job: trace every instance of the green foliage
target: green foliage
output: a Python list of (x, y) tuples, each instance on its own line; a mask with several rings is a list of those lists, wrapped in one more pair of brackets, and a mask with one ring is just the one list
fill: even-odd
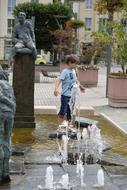
[(72, 28), (73, 28), (77, 29), (85, 26), (83, 21), (76, 19), (75, 20), (71, 20), (71, 22)]
[(107, 33), (106, 33), (101, 30), (97, 31), (99, 32), (94, 32), (92, 33), (92, 37), (93, 37), (98, 40), (102, 43), (106, 45), (105, 46), (109, 44), (112, 44), (112, 36)]
[(122, 10), (124, 6), (124, 4), (126, 0), (96, 0), (95, 5), (95, 9), (98, 13), (103, 14), (107, 13), (108, 12), (113, 12), (111, 13)]
[(112, 23), (113, 30), (113, 34), (114, 48), (113, 47), (114, 52), (114, 56), (118, 58), (119, 62), (122, 65), (120, 66), (124, 66), (126, 64), (127, 58), (127, 34), (123, 25), (121, 25), (123, 24), (117, 21), (116, 21)]
[[(124, 24), (122, 24), (121, 20), (115, 21), (113, 21), (113, 16), (114, 12), (118, 11), (119, 13), (122, 9), (121, 17), (123, 20), (123, 18), (127, 19), (127, 14), (124, 13), (127, 12), (127, 1), (125, 0), (96, 0), (95, 5), (95, 10), (99, 12), (97, 13), (103, 14), (108, 13), (109, 17), (109, 24), (97, 32), (93, 33), (93, 36), (101, 42), (105, 44), (105, 46), (109, 47), (109, 45), (112, 49), (112, 56), (114, 56), (121, 65), (123, 75), (126, 71), (125, 70), (125, 65), (127, 61), (127, 55), (126, 51), (127, 47), (127, 33), (126, 33)], [(105, 32), (106, 31), (108, 32)]]
[(95, 65), (90, 65), (92, 64), (88, 65), (79, 65), (76, 67), (80, 70), (98, 70), (99, 68)]
[(116, 72), (118, 73), (112, 72), (114, 73), (110, 73), (110, 75), (115, 77), (116, 79), (116, 76), (125, 78), (126, 76), (127, 78), (127, 73), (124, 73), (120, 71)]
[(110, 27), (112, 28), (112, 34), (110, 34), (106, 33), (101, 30), (102, 31), (94, 32), (93, 35), (94, 37), (104, 44), (106, 45), (104, 46), (110, 45), (112, 49), (112, 56), (118, 60), (119, 64), (121, 64), (122, 72), (125, 73), (125, 65), (127, 61), (127, 34), (125, 30), (124, 25), (120, 22), (122, 21), (112, 21), (114, 22), (110, 23)]
[(65, 22), (71, 18), (72, 14), (72, 13), (69, 7), (65, 4), (58, 3), (50, 4), (29, 3), (24, 3), (22, 4), (17, 4), (19, 5), (15, 7), (14, 11), (14, 15), (17, 16), (18, 14), (18, 12), (22, 11), (26, 13), (27, 17), (28, 18), (32, 18), (30, 17), (35, 16), (35, 31), (36, 43), (37, 49), (43, 49), (47, 51), (49, 51), (51, 50), (53, 45), (51, 31), (54, 31), (60, 28), (60, 25), (63, 29), (64, 28)]

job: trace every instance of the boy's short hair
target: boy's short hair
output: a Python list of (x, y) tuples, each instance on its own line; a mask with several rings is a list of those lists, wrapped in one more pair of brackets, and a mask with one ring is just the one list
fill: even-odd
[(67, 55), (65, 59), (66, 64), (69, 64), (69, 62), (74, 63), (80, 64), (79, 63), (80, 61), (77, 55), (73, 54), (69, 54), (71, 55)]

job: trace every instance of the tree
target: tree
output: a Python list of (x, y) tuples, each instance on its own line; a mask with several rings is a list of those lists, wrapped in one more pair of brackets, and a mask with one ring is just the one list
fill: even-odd
[(110, 13), (114, 13), (114, 12), (122, 10), (122, 9), (124, 5), (124, 0), (96, 0), (95, 5), (95, 9), (98, 13), (103, 14)]
[[(95, 10), (100, 14), (105, 14), (107, 13), (109, 17), (109, 23), (112, 23), (113, 19), (114, 12), (119, 11), (121, 11), (124, 6), (124, 4), (125, 0), (96, 0), (95, 5)], [(108, 83), (108, 76), (110, 72), (111, 68), (111, 61), (112, 59), (111, 48), (108, 44), (107, 49), (107, 64), (108, 62), (107, 69), (107, 82), (106, 91), (106, 95), (107, 97)], [(107, 31), (108, 35), (112, 35), (112, 28), (110, 24), (107, 27)]]
[[(25, 3), (17, 5), (14, 10), (14, 15), (17, 16), (18, 14), (18, 12), (23, 11), (26, 13), (27, 18), (32, 18), (30, 17), (35, 16), (35, 29), (36, 43), (37, 49), (42, 49), (46, 51), (51, 51), (53, 48), (53, 44), (52, 31), (59, 29), (58, 21), (63, 28), (65, 27), (65, 22), (71, 18), (72, 14), (72, 12), (69, 7), (65, 4), (58, 3), (48, 4), (29, 3)], [(56, 16), (60, 16), (57, 19), (56, 21)]]
[(76, 28), (83, 27), (84, 25), (84, 23), (82, 21), (78, 20), (70, 20), (65, 23), (65, 28), (63, 29), (56, 30), (52, 32), (52, 34), (54, 38), (54, 50), (56, 50), (59, 54), (59, 58), (60, 62), (62, 61), (62, 57), (65, 58), (63, 57), (67, 54), (73, 53), (76, 53), (76, 50), (77, 36), (75, 33), (75, 28), (78, 29)]

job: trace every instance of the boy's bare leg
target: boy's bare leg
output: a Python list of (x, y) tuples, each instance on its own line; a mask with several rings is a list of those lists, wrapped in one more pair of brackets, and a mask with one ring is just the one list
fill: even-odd
[(63, 120), (63, 116), (59, 115), (58, 115), (57, 119), (58, 123), (58, 127), (57, 131), (60, 132), (64, 132), (64, 130), (59, 126), (62, 124)]
[(60, 117), (58, 114), (58, 126), (62, 124), (61, 123), (63, 122), (63, 117)]

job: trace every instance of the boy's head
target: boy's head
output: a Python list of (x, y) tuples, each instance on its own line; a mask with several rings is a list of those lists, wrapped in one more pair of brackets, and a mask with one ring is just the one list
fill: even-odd
[(66, 64), (73, 63), (79, 64), (79, 62), (80, 62), (78, 57), (74, 54), (69, 54), (71, 55), (67, 55), (66, 58)]

